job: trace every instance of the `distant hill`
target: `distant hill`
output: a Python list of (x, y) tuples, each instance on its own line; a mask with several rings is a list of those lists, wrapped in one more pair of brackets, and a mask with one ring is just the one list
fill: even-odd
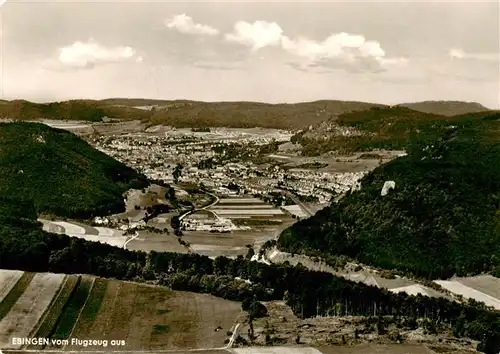
[(399, 106), (406, 107), (420, 112), (436, 114), (448, 116), (460, 115), (470, 113), (485, 112), (490, 110), (477, 102), (449, 101), (421, 101), (423, 102), (408, 103), (404, 103), (397, 105)]
[(377, 104), (358, 102), (324, 100), (320, 101), (290, 104), (273, 104), (253, 102), (208, 102), (176, 101), (166, 105), (152, 112), (149, 124), (164, 124), (179, 127), (209, 127), (213, 126), (242, 127), (250, 128), (255, 127), (290, 129), (301, 129), (328, 119), (334, 115), (347, 112), (364, 110), (369, 108), (383, 106)]
[[(358, 112), (378, 108), (391, 108), (380, 104), (351, 101), (329, 100), (322, 100), (310, 102), (283, 104), (274, 104), (255, 102), (205, 102), (185, 100), (164, 100), (133, 98), (111, 98), (102, 100), (73, 100), (40, 104), (23, 100), (5, 101), (0, 103), (0, 118), (8, 118), (16, 120), (31, 120), (40, 118), (78, 120), (98, 122), (104, 117), (126, 120), (140, 120), (151, 125), (162, 124), (178, 127), (215, 127), (219, 126), (248, 128), (257, 127), (287, 129), (302, 129), (319, 124), (325, 121), (335, 120), (338, 116), (350, 112)], [(399, 107), (408, 107), (415, 111), (447, 116), (461, 114), (487, 111), (488, 109), (476, 103), (446, 101), (429, 101), (399, 105)], [(150, 106), (151, 110), (139, 109)]]
[[(417, 141), (409, 148), (409, 155), (392, 161), (379, 167), (363, 178), (360, 190), (353, 192), (310, 218), (297, 223), (282, 233), (278, 242), (281, 249), (296, 253), (344, 254), (367, 264), (409, 272), (431, 278), (491, 271), (500, 277), (500, 112), (465, 115), (456, 119), (455, 126), (446, 130), (441, 137), (433, 142)], [(385, 196), (380, 195), (385, 181), (395, 181), (395, 189)]]
[[(101, 121), (102, 117), (116, 118), (125, 120), (138, 119), (153, 125), (160, 124), (170, 125), (178, 128), (185, 127), (257, 127), (287, 129), (300, 129), (320, 122), (329, 119), (332, 115), (382, 106), (377, 104), (345, 101), (320, 101), (292, 104), (272, 104), (253, 102), (202, 102), (183, 100), (168, 101), (162, 100), (113, 98), (99, 101), (89, 100), (74, 100), (42, 104), (19, 100), (11, 101), (0, 105), (0, 118), (7, 118), (17, 120), (30, 120), (42, 118), (94, 121)], [(142, 106), (157, 106), (152, 111), (135, 108)]]
[(146, 177), (90, 146), (87, 142), (64, 130), (51, 128), (43, 124), (19, 122), (0, 124), (0, 195), (11, 200), (22, 200), (34, 203), (36, 213), (50, 213), (60, 216), (85, 218), (124, 210), (124, 203), (122, 193), (130, 188), (141, 188), (148, 185)]
[(128, 107), (116, 107), (108, 105), (92, 100), (73, 100), (60, 102), (46, 103), (35, 103), (23, 100), (15, 100), (0, 104), (0, 119), (26, 120), (45, 119), (76, 120), (95, 122), (100, 122), (103, 117), (110, 117), (122, 119), (148, 119), (150, 114), (141, 110)]

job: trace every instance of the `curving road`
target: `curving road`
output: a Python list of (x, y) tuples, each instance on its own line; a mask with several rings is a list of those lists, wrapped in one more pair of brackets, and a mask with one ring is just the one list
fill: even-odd
[(124, 249), (126, 249), (127, 244), (131, 241), (135, 239), (139, 236), (139, 234), (136, 230), (134, 236), (127, 240), (125, 242), (123, 246)]
[(181, 221), (187, 216), (197, 211), (204, 210), (205, 210), (212, 213), (219, 221), (220, 219), (220, 217), (214, 212), (210, 210), (206, 210), (220, 202), (220, 198), (213, 194), (205, 190), (203, 190), (203, 192), (215, 198), (215, 201), (205, 206), (200, 208), (196, 208), (193, 210), (187, 212), (179, 217), (179, 221)]

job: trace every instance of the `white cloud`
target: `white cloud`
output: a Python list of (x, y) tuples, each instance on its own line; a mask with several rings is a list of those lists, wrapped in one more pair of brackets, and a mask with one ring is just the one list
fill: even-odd
[(366, 40), (364, 36), (356, 34), (351, 34), (343, 32), (331, 35), (322, 41), (318, 41), (301, 36), (293, 39), (285, 35), (281, 27), (276, 22), (256, 21), (252, 23), (241, 21), (235, 24), (233, 32), (225, 35), (226, 40), (251, 47), (254, 51), (269, 46), (277, 46), (301, 60), (307, 60), (309, 63), (291, 67), (315, 67), (319, 66), (333, 68), (343, 67), (356, 71), (383, 71), (394, 66), (403, 66), (407, 64), (408, 60), (404, 58), (386, 58), (386, 53), (382, 48), (379, 42), (372, 40)]
[(166, 21), (165, 25), (170, 29), (174, 29), (182, 33), (187, 34), (200, 35), (215, 36), (219, 34), (219, 30), (210, 26), (196, 23), (194, 23), (193, 19), (185, 14), (179, 14)]
[(66, 67), (77, 68), (91, 68), (97, 65), (122, 61), (132, 59), (135, 55), (137, 51), (128, 46), (106, 47), (94, 41), (93, 39), (90, 39), (86, 42), (82, 42), (78, 41), (68, 46), (59, 49), (59, 63)]
[(283, 31), (279, 25), (275, 22), (257, 21), (251, 23), (243, 21), (239, 21), (234, 26), (233, 33), (226, 34), (225, 37), (227, 41), (236, 42), (246, 46), (252, 47), (253, 50), (257, 50), (269, 46), (274, 46), (279, 45), (281, 40)]
[(387, 58), (385, 52), (378, 41), (366, 40), (364, 36), (341, 32), (343, 33), (333, 34), (322, 41), (313, 40), (302, 37), (293, 40), (285, 36), (282, 36), (281, 43), (283, 49), (296, 56), (309, 59), (312, 66), (319, 66), (336, 67), (347, 66), (357, 71), (382, 71), (392, 66), (403, 66), (409, 61), (404, 58)]
[(461, 49), (457, 48), (451, 48), (453, 49), (449, 49), (448, 54), (450, 58), (454, 59), (471, 60), (494, 61), (499, 61), (500, 59), (500, 53), (468, 53)]

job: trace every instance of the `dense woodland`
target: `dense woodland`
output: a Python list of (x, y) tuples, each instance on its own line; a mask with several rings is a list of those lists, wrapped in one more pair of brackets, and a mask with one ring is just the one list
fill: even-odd
[[(447, 301), (441, 298), (416, 297), (405, 294), (396, 294), (370, 286), (352, 282), (328, 273), (310, 271), (300, 266), (292, 267), (288, 264), (270, 266), (246, 260), (241, 257), (235, 260), (219, 257), (214, 260), (197, 254), (186, 254), (130, 251), (104, 244), (43, 232), (36, 221), (25, 218), (10, 218), (5, 214), (0, 217), (0, 268), (40, 272), (81, 273), (127, 280), (147, 281), (177, 289), (211, 294), (228, 299), (248, 302), (251, 297), (261, 301), (285, 300), (296, 315), (304, 318), (320, 315), (342, 316), (349, 315), (388, 317), (402, 329), (415, 326), (415, 322), (424, 320), (426, 330), (430, 333), (443, 330), (452, 330), (457, 337), (468, 337), (481, 341), (479, 348), (487, 353), (497, 353), (500, 349), (500, 313), (486, 309), (484, 305), (472, 301), (466, 305)], [(2, 210), (10, 210), (9, 204), (16, 202), (3, 199), (0, 203)], [(234, 277), (251, 280), (251, 285)]]
[[(450, 277), (455, 274), (461, 276), (487, 271), (500, 277), (500, 146), (498, 142), (500, 123), (500, 114), (475, 119), (447, 131), (440, 139), (428, 145), (418, 141), (408, 149), (409, 155), (392, 161), (379, 167), (362, 179), (361, 190), (352, 192), (338, 202), (318, 212), (314, 217), (302, 220), (283, 232), (279, 240), (279, 248), (294, 253), (318, 253), (326, 255), (345, 255), (371, 265), (398, 270), (427, 278)], [(381, 196), (381, 189), (386, 181), (394, 181), (396, 187), (385, 196)]]
[[(375, 107), (365, 111), (344, 113), (329, 121), (323, 122), (309, 130), (303, 130), (292, 137), (292, 142), (302, 144), (302, 154), (306, 156), (316, 156), (331, 151), (336, 151), (340, 153), (349, 153), (361, 151), (370, 151), (374, 149), (405, 150), (416, 144), (427, 144), (437, 140), (441, 136), (446, 133), (450, 126), (465, 126), (472, 121), (480, 120), (486, 116), (494, 116), (500, 112), (491, 111), (453, 116), (438, 115), (416, 111), (405, 107), (395, 106), (381, 108)], [(329, 131), (335, 131), (334, 127), (347, 127), (356, 131), (358, 135), (340, 135)]]
[(87, 142), (64, 130), (56, 129), (37, 123), (2, 123), (0, 127), (0, 195), (9, 198), (26, 200), (34, 203), (37, 214), (48, 213), (66, 217), (83, 218), (120, 212), (124, 210), (123, 193), (130, 188), (145, 188), (148, 184), (146, 177), (90, 146)]

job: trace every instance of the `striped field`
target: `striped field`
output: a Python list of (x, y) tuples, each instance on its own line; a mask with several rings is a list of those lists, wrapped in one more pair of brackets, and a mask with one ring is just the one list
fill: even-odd
[[(52, 335), (64, 309), (75, 289), (80, 280), (80, 276), (74, 275), (68, 275), (60, 291), (54, 299), (51, 305), (36, 331), (35, 337), (40, 338), (48, 338)], [(36, 346), (28, 346), (28, 349), (36, 349)]]
[(20, 349), (20, 345), (14, 345), (10, 343), (10, 339), (14, 333), (18, 337), (28, 337), (37, 324), (58, 291), (66, 275), (45, 273), (37, 273), (32, 279), (28, 286), (12, 307), (9, 312), (0, 322), (0, 342), (2, 348), (11, 348)]
[(16, 284), (22, 276), (24, 272), (12, 270), (12, 271), (5, 272), (1, 274), (0, 281), (0, 304), (3, 300)]
[[(0, 349), (17, 350), (28, 350), (47, 353), (53, 350), (64, 350), (101, 349), (103, 347), (86, 347), (66, 345), (22, 345), (12, 342), (12, 338), (40, 338), (69, 340), (72, 338), (89, 339), (124, 340), (126, 344), (115, 349), (130, 350), (154, 350), (215, 347), (223, 347), (226, 334), (243, 314), (239, 303), (225, 300), (208, 295), (173, 291), (163, 287), (101, 278), (85, 275), (70, 275), (46, 273), (34, 273), (5, 270), (0, 270), (0, 282), (2, 289), (6, 294), (0, 304)], [(223, 327), (222, 331), (213, 331), (219, 326)]]
[(218, 203), (210, 208), (209, 210), (223, 217), (233, 219), (233, 218), (256, 217), (267, 217), (272, 218), (276, 216), (286, 214), (281, 210), (256, 198), (221, 198)]
[(462, 295), (464, 298), (469, 299), (471, 298), (475, 300), (480, 302), (484, 302), (488, 306), (493, 306), (496, 310), (500, 310), (500, 300), (494, 297), (477, 290), (471, 287), (469, 287), (456, 280), (450, 280), (446, 281), (442, 280), (435, 280), (435, 283), (439, 284), (444, 288), (455, 294)]
[(122, 231), (103, 227), (93, 227), (75, 222), (59, 221), (53, 221), (42, 219), (38, 219), (43, 225), (44, 231), (61, 234), (65, 234), (72, 237), (76, 237), (84, 239), (88, 241), (105, 243), (119, 247), (124, 247), (125, 243), (129, 237), (124, 235)]
[(69, 337), (73, 329), (75, 324), (78, 319), (88, 297), (95, 278), (88, 276), (81, 276), (79, 279), (75, 292), (68, 302), (64, 312), (60, 318), (53, 335), (53, 338), (58, 339), (65, 339)]

